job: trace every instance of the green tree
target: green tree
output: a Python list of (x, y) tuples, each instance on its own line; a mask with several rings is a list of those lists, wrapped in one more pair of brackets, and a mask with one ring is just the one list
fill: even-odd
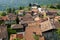
[(57, 35), (57, 39), (60, 40), (60, 28), (58, 29), (57, 29), (56, 33)]
[(5, 22), (2, 20), (0, 20), (0, 25), (3, 23)]
[(57, 28), (57, 32), (60, 36), (60, 27), (58, 30)]
[(24, 9), (25, 7), (24, 6), (20, 6), (19, 9), (20, 10)]
[(60, 24), (60, 20), (58, 20), (59, 22)]
[(8, 8), (6, 9), (7, 13), (11, 13), (11, 8)]
[(17, 15), (16, 19), (16, 23), (19, 24), (19, 19)]
[(19, 9), (20, 10), (24, 9), (20, 6)]
[(31, 5), (33, 4), (29, 3), (29, 7), (33, 6)]
[(9, 34), (15, 34), (16, 32), (17, 31), (10, 28), (7, 29)]
[(6, 12), (2, 12), (1, 16), (6, 16)]
[(19, 10), (15, 10), (15, 14), (18, 14)]
[(57, 15), (60, 16), (60, 12), (58, 12)]
[(15, 8), (12, 8), (12, 13), (15, 13)]
[(50, 5), (50, 9), (51, 8), (57, 9), (56, 8), (54, 5)]
[(57, 9), (60, 9), (60, 4), (58, 4), (56, 5)]
[(38, 7), (41, 7), (39, 4)]
[(16, 34), (16, 30), (14, 30), (10, 28), (7, 29), (8, 33), (8, 39), (10, 39), (10, 35), (12, 34)]

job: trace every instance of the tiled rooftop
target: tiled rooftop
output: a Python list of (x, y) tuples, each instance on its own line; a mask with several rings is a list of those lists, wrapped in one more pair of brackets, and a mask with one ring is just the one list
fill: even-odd
[[(25, 39), (28, 40), (34, 40), (33, 33), (34, 32), (36, 32), (36, 35), (42, 35), (42, 32), (39, 26), (40, 25), (36, 25), (39, 23), (35, 24), (32, 23), (32, 25), (30, 25), (31, 23), (27, 26), (29, 27), (26, 27), (25, 35)], [(39, 40), (42, 40), (40, 39), (45, 40), (44, 39), (43, 35), (42, 37), (39, 37)]]
[(7, 36), (7, 27), (4, 25), (0, 25), (0, 38), (6, 38)]
[(55, 29), (56, 28), (53, 23), (53, 20), (52, 22), (49, 20), (47, 20), (41, 23), (39, 24), (41, 24), (41, 28), (42, 32), (49, 31), (47, 30)]
[(0, 20), (4, 20), (4, 21), (8, 20), (8, 17), (4, 16), (2, 16), (1, 15)]
[(11, 25), (11, 28), (14, 29), (18, 29), (23, 28), (23, 25), (19, 24), (15, 24)]
[(10, 19), (8, 20), (15, 20), (17, 15), (13, 14), (14, 13), (10, 13), (6, 16)]

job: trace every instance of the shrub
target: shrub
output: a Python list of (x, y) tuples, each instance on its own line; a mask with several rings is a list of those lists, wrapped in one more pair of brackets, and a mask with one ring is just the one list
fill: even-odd
[(16, 32), (17, 31), (10, 28), (7, 29), (9, 34), (15, 34)]
[(15, 38), (14, 40), (21, 40), (19, 38)]

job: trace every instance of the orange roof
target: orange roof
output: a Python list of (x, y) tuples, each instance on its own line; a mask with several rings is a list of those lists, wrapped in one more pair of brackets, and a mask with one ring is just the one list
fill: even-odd
[(6, 16), (2, 16), (1, 18), (0, 16), (0, 20), (4, 20), (4, 21), (8, 20), (8, 17)]
[(7, 15), (7, 18), (10, 20), (15, 20), (17, 15), (16, 15), (12, 13), (11, 13)]
[(37, 33), (35, 34), (40, 36), (41, 34), (42, 37), (39, 37), (39, 40), (44, 40), (43, 36), (42, 35), (41, 29), (40, 28), (38, 24), (38, 22), (36, 25), (32, 23), (32, 24), (31, 26), (31, 22), (29, 26), (28, 24), (28, 27), (26, 27), (25, 35), (25, 39), (28, 40), (34, 40), (33, 35), (34, 32)]
[(23, 39), (23, 34), (17, 34), (16, 37), (22, 39)]
[(2, 16), (2, 20), (8, 20), (8, 17), (4, 16)]

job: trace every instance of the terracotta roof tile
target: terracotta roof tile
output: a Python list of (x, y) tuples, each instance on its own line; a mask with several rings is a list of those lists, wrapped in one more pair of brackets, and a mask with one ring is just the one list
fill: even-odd
[(2, 20), (6, 20), (4, 21), (8, 20), (8, 17), (4, 16), (2, 16)]
[(22, 39), (23, 39), (23, 34), (17, 34), (16, 37)]
[[(34, 40), (33, 36), (33, 32), (36, 32), (36, 35), (42, 35), (42, 32), (39, 26), (40, 25), (36, 25), (32, 23), (32, 25), (28, 25), (28, 27), (26, 27), (25, 35), (25, 39), (28, 40)], [(38, 39), (41, 40), (41, 39), (44, 40), (44, 38), (42, 38), (43, 36)], [(30, 24), (31, 24), (31, 23), (30, 22)], [(37, 22), (37, 24), (38, 24), (38, 23)]]

